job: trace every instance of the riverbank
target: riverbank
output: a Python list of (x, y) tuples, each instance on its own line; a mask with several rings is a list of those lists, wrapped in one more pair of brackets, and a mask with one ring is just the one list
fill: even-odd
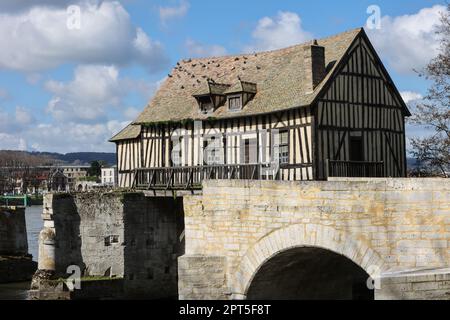
[[(23, 196), (18, 196), (18, 198), (8, 197), (4, 197), (3, 199), (0, 195), (0, 205), (7, 206), (23, 206), (25, 205)], [(43, 204), (43, 195), (28, 195), (26, 201), (26, 205), (29, 206), (42, 206)]]

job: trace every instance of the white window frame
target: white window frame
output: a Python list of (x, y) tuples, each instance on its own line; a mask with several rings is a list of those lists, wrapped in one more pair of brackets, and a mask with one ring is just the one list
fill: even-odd
[[(236, 94), (232, 95), (229, 95), (228, 98), (228, 110), (232, 112), (237, 112), (242, 110), (243, 108), (243, 101), (242, 94)], [(237, 98), (238, 98), (240, 102), (240, 107), (235, 109), (234, 110), (231, 106), (231, 101)]]
[[(282, 165), (286, 165), (290, 163), (289, 144), (289, 137), (290, 133), (289, 130), (280, 130), (279, 133), (280, 138), (279, 143), (279, 164)], [(282, 138), (285, 133), (286, 137), (286, 141), (285, 142)]]

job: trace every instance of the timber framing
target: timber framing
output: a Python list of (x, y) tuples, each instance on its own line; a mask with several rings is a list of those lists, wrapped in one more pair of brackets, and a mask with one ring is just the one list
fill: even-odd
[[(148, 189), (195, 189), (199, 179), (219, 178), (261, 179), (261, 169), (275, 158), (276, 135), (280, 130), (288, 133), (288, 159), (270, 179), (299, 181), (308, 180), (323, 180), (336, 175), (365, 175), (381, 177), (406, 177), (405, 119), (410, 113), (382, 62), (362, 28), (339, 35), (286, 49), (259, 54), (185, 61), (180, 63), (138, 119), (111, 140), (116, 143), (120, 186)], [(222, 101), (208, 117), (201, 114), (195, 98), (195, 83), (193, 79), (202, 75), (191, 70), (202, 70), (203, 77), (211, 81), (211, 69), (216, 70), (218, 75), (226, 67), (234, 70), (236, 79), (245, 79), (254, 84), (254, 97), (238, 111), (230, 110), (228, 101)], [(314, 70), (304, 70), (305, 66), (318, 64), (302, 62), (302, 59), (317, 59), (313, 56), (305, 57), (306, 48), (311, 45), (324, 47), (326, 73), (312, 93), (301, 93), (305, 86), (303, 74), (314, 73)], [(204, 157), (204, 148), (217, 136), (222, 164), (206, 164)], [(277, 65), (261, 63), (271, 61), (276, 57), (279, 61), (278, 84), (273, 78), (267, 79), (270, 67), (276, 71)], [(234, 83), (232, 72), (227, 71), (227, 77), (217, 78), (217, 83)], [(179, 149), (174, 153), (180, 162), (175, 165), (172, 159), (175, 145)], [(291, 73), (298, 66), (298, 76)], [(182, 113), (190, 116), (180, 117)]]

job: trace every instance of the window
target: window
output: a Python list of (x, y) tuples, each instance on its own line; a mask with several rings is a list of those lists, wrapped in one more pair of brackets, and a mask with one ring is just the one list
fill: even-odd
[(258, 153), (257, 148), (257, 139), (255, 138), (246, 138), (245, 140), (244, 138), (241, 147), (242, 147), (241, 156), (241, 163), (244, 164), (254, 164), (258, 163), (257, 154)]
[(179, 137), (177, 141), (170, 140), (171, 158), (171, 166), (174, 167), (178, 167), (183, 165), (182, 160), (182, 146), (184, 142), (184, 141), (183, 137)]
[(210, 165), (223, 164), (224, 162), (224, 150), (221, 144), (221, 140), (220, 139), (216, 139), (216, 137), (210, 137), (212, 138), (208, 140), (204, 140), (203, 144), (204, 156), (204, 164), (206, 165)]
[(289, 132), (286, 130), (279, 132), (279, 144), (279, 163), (282, 164), (289, 164)]
[(210, 96), (203, 96), (205, 97), (200, 97), (198, 98), (200, 106), (201, 112), (206, 113), (212, 112), (214, 108), (213, 109), (213, 105), (212, 100)]
[(240, 95), (238, 96), (232, 96), (228, 98), (229, 104), (229, 110), (232, 111), (238, 111), (242, 109), (242, 100)]
[(351, 136), (350, 138), (349, 145), (349, 149), (350, 161), (364, 161), (364, 150), (363, 141), (361, 136)]
[(249, 164), (250, 162), (250, 140), (248, 139), (246, 139), (244, 145), (244, 162), (245, 164)]
[(109, 246), (113, 244), (118, 244), (119, 242), (119, 236), (117, 235), (110, 235), (112, 236), (108, 236), (104, 238), (104, 242), (105, 246)]

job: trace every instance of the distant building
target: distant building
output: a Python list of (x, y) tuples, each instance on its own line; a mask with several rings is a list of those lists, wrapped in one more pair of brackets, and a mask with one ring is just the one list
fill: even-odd
[(48, 192), (63, 192), (67, 191), (68, 185), (68, 179), (64, 174), (61, 169), (56, 169), (52, 171), (51, 171), (48, 177), (47, 188)]
[(105, 167), (101, 169), (101, 181), (102, 185), (115, 187), (117, 185), (118, 179), (117, 169), (116, 165), (111, 167)]
[(81, 179), (86, 178), (88, 174), (87, 175), (88, 169), (91, 167), (87, 166), (61, 166), (60, 168), (61, 168), (63, 173), (67, 178), (67, 182), (69, 190), (76, 190), (76, 183)]
[(77, 181), (75, 187), (73, 190), (73, 191), (78, 192), (86, 192), (99, 188), (103, 187), (102, 186), (101, 184), (94, 181)]

